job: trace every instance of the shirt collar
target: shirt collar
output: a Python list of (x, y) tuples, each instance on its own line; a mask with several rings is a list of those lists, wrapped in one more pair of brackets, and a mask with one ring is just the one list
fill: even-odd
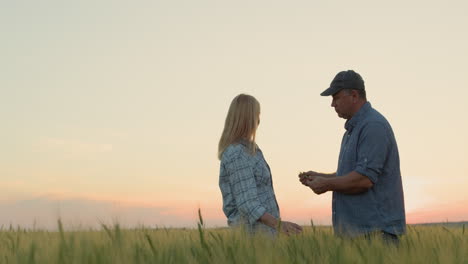
[[(249, 148), (251, 146), (252, 142), (246, 139), (242, 139), (244, 138), (240, 139), (236, 142), (244, 146), (245, 147)], [(256, 150), (259, 150), (259, 148), (257, 144), (254, 145)]]
[(360, 121), (364, 119), (365, 115), (372, 107), (370, 103), (371, 102), (366, 102), (351, 119), (347, 120), (345, 124), (345, 129), (349, 131), (351, 131)]
[(248, 147), (250, 142), (246, 139), (240, 138), (242, 139), (240, 139), (237, 141), (238, 143), (243, 145), (247, 147), (247, 145)]

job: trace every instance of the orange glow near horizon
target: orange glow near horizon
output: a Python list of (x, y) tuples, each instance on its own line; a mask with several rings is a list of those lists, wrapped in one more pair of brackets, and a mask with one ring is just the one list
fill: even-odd
[[(0, 204), (1, 209), (6, 213), (0, 219), (3, 224), (8, 224), (9, 216), (23, 212), (12, 219), (22, 225), (31, 225), (31, 219), (39, 219), (42, 226), (54, 226), (57, 216), (76, 225), (77, 220), (80, 224), (91, 225), (98, 223), (97, 219), (120, 219), (125, 226), (133, 226), (138, 224), (166, 226), (171, 227), (194, 227), (198, 221), (198, 210), (200, 209), (204, 220), (208, 227), (217, 227), (226, 226), (226, 220), (221, 207), (221, 201), (208, 202), (176, 201), (167, 203), (153, 202), (143, 199), (122, 199), (117, 197), (87, 196), (78, 196), (63, 194), (51, 194), (40, 199), (40, 203), (36, 203), (36, 209), (29, 209), (25, 213), (25, 208), (12, 206), (4, 202)], [(468, 220), (467, 201), (452, 204), (413, 209), (406, 212), (408, 224), (413, 224), (439, 222), (455, 222)], [(331, 225), (331, 204), (319, 206), (310, 205), (302, 207), (296, 206), (292, 203), (284, 203), (280, 208), (282, 220), (295, 222), (302, 225), (310, 225), (311, 219), (315, 225)]]

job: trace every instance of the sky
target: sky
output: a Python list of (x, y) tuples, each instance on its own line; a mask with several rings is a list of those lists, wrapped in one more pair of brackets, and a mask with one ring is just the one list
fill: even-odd
[(242, 92), (252, 95), (261, 103), (261, 123), (256, 138), (270, 166), (282, 219), (304, 224), (313, 223), (327, 225), (331, 223), (331, 193), (316, 195), (297, 181), (297, 172), (310, 170), (335, 172), (345, 120), (339, 118), (330, 106), (331, 98), (319, 96), (338, 71), (354, 69), (365, 79), (368, 101), (391, 122), (399, 147), (408, 223), (468, 221), (468, 120), (465, 107), (468, 96), (466, 76), (468, 56), (468, 3), (464, 1), (287, 1), (142, 1), (103, 0), (99, 1), (20, 1), (0, 1), (0, 129), (0, 226), (17, 225), (25, 227), (53, 228), (60, 217), (68, 227), (99, 225), (103, 222), (118, 222), (125, 226), (194, 227), (199, 207), (208, 226), (227, 226), (218, 185), (219, 169), (217, 146), (231, 99)]

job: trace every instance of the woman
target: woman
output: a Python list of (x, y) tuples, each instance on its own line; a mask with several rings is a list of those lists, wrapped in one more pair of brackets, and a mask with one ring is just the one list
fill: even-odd
[(254, 233), (260, 231), (265, 231), (269, 233), (275, 233), (278, 226), (281, 226), (281, 231), (287, 234), (302, 232), (302, 228), (294, 223), (283, 221), (279, 224), (280, 219), (279, 210), (272, 184), (272, 179), (270, 169), (263, 156), (262, 152), (255, 142), (256, 131), (260, 121), (260, 104), (255, 98), (249, 95), (241, 94), (233, 98), (226, 118), (223, 132), (218, 145), (218, 157), (221, 162), (219, 184), (223, 199), (223, 210), (227, 218), (229, 226), (237, 226), (244, 225), (249, 232)]

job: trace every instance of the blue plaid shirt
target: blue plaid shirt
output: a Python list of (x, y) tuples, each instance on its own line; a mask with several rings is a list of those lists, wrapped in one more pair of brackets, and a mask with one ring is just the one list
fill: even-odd
[(239, 143), (229, 145), (222, 155), (220, 169), (219, 186), (221, 190), (223, 201), (223, 211), (227, 218), (229, 226), (235, 226), (244, 225), (250, 231), (254, 232), (260, 230), (271, 232), (276, 232), (272, 229), (257, 220), (266, 212), (279, 219), (279, 209), (274, 192), (270, 168), (265, 160), (261, 150), (257, 147), (255, 154), (251, 155), (245, 141)]
[(399, 235), (405, 232), (405, 211), (398, 148), (392, 129), (388, 121), (367, 102), (353, 117), (346, 122), (345, 127), (346, 131), (342, 141), (337, 172), (338, 177), (342, 176), (355, 171), (369, 178), (373, 185), (369, 190), (359, 194), (345, 194), (338, 192), (333, 192), (332, 207), (332, 216), (335, 233), (339, 235), (353, 236), (380, 230)]

